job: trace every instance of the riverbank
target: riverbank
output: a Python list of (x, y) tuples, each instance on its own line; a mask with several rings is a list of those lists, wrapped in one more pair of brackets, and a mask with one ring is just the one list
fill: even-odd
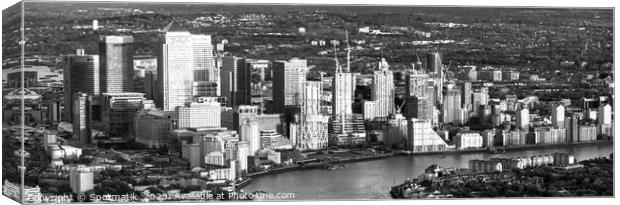
[[(352, 163), (362, 161), (367, 161), (376, 160), (393, 157), (393, 156), (412, 155), (421, 155), (425, 156), (434, 155), (452, 155), (457, 154), (480, 153), (487, 153), (490, 151), (486, 149), (471, 149), (467, 150), (448, 150), (441, 152), (421, 152), (408, 154), (401, 151), (389, 152), (390, 153), (355, 157), (343, 158), (327, 161), (314, 162), (301, 165), (289, 165), (282, 167), (273, 168), (257, 172), (250, 173), (246, 175), (246, 179), (236, 185), (237, 188), (241, 188), (246, 186), (251, 183), (252, 179), (261, 176), (306, 169), (312, 169), (323, 168), (328, 164), (341, 164)], [(527, 145), (504, 147), (495, 147), (498, 151), (525, 150), (535, 150), (559, 147), (586, 146), (613, 144), (613, 141), (594, 141), (590, 142), (586, 142), (566, 144)], [(501, 152), (496, 154), (502, 154)]]
[[(498, 152), (493, 154), (501, 154), (505, 151), (526, 150), (546, 149), (550, 148), (559, 147), (583, 146), (594, 145), (598, 145), (613, 144), (613, 141), (606, 141), (596, 140), (598, 141), (578, 142), (559, 144), (527, 144), (523, 145), (503, 146), (494, 146), (493, 148)], [(491, 152), (486, 148), (478, 148), (474, 149), (462, 149), (464, 150), (453, 149), (440, 151), (428, 152), (414, 152), (402, 150), (396, 152), (399, 154), (404, 155), (436, 155), (455, 154), (470, 153), (474, 153)]]

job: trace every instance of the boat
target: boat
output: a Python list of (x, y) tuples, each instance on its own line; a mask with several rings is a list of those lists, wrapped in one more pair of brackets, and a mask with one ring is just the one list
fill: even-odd
[(332, 171), (340, 169), (344, 169), (345, 167), (345, 165), (341, 164), (331, 165), (333, 164), (327, 164), (323, 167), (326, 169)]

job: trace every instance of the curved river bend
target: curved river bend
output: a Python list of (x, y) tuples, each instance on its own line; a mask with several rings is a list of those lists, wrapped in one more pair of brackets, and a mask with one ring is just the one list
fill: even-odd
[(346, 164), (344, 169), (332, 171), (320, 169), (299, 170), (255, 177), (251, 183), (242, 189), (246, 192), (261, 190), (271, 193), (295, 193), (295, 200), (326, 200), (349, 199), (353, 200), (368, 199), (391, 199), (388, 190), (391, 186), (402, 183), (405, 179), (416, 177), (432, 164), (437, 164), (442, 167), (467, 168), (469, 160), (476, 159), (488, 159), (498, 157), (506, 158), (550, 154), (557, 152), (564, 152), (574, 155), (577, 161), (598, 157), (608, 157), (613, 151), (613, 144), (582, 145), (562, 147), (542, 148), (531, 150), (520, 150), (508, 151), (502, 154), (478, 153), (462, 153), (442, 155), (431, 155), (399, 156), (376, 160), (351, 163)]

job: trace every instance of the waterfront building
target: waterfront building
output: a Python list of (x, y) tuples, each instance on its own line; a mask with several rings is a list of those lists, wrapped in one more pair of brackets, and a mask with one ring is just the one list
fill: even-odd
[(241, 121), (239, 132), (240, 140), (242, 142), (247, 142), (248, 144), (248, 149), (249, 155), (254, 156), (259, 149), (261, 148), (260, 146), (260, 142), (261, 138), (259, 128), (260, 130), (260, 128), (256, 119), (252, 118), (243, 118)]
[(123, 92), (119, 92), (117, 93), (103, 93), (102, 96), (103, 103), (102, 104), (102, 123), (103, 131), (108, 132), (111, 136), (126, 137), (133, 136), (134, 132), (132, 128), (135, 114), (140, 108), (142, 100), (145, 100), (143, 93)]
[(483, 138), (478, 132), (470, 131), (460, 131), (455, 137), (454, 141), (457, 149), (471, 149), (482, 148), (483, 146)]
[(177, 121), (177, 128), (190, 128), (213, 127), (221, 127), (221, 107), (219, 102), (212, 100), (207, 100), (201, 99), (194, 102), (188, 103), (187, 102), (185, 106), (181, 107), (180, 106), (175, 108), (175, 118)]
[(221, 78), (222, 86), (222, 96), (225, 96), (227, 98), (228, 102), (227, 106), (246, 105), (250, 104), (251, 93), (251, 89), (250, 70), (246, 65), (246, 61), (244, 58), (240, 58), (232, 56), (227, 56), (222, 58), (222, 80)]
[(469, 163), (469, 170), (474, 173), (479, 173), (498, 172), (502, 172), (504, 169), (502, 164), (500, 161), (484, 160), (470, 160)]
[(481, 135), (483, 138), (483, 147), (487, 147), (488, 148), (493, 147), (495, 142), (494, 143), (495, 136), (497, 132), (495, 129), (490, 129), (492, 130), (486, 130), (482, 131)]
[(610, 136), (613, 136), (613, 131), (612, 112), (612, 108), (610, 104), (607, 104), (599, 106), (598, 111), (598, 115), (597, 119), (598, 125), (598, 133)]
[(99, 51), (100, 91), (103, 93), (110, 93), (133, 92), (133, 81), (134, 71), (133, 69), (134, 41), (132, 36), (104, 36), (100, 38), (99, 45)]
[(234, 160), (229, 162), (230, 166), (225, 168), (220, 168), (208, 170), (208, 179), (211, 181), (232, 181), (236, 180), (236, 176), (237, 170), (236, 163)]
[(389, 146), (396, 145), (405, 145), (408, 138), (408, 122), (406, 118), (401, 114), (397, 112), (397, 113), (392, 115), (388, 118), (387, 125), (383, 127), (384, 139), (384, 144)]
[(578, 141), (581, 142), (593, 141), (597, 140), (597, 131), (596, 126), (592, 125), (580, 125), (579, 128), (579, 134)]
[(158, 77), (157, 84), (157, 98), (155, 99), (156, 105), (166, 111), (172, 111), (178, 106), (184, 106), (186, 102), (192, 102), (192, 82), (194, 81), (193, 50), (192, 36), (187, 29), (183, 28), (175, 22), (172, 22), (163, 29), (163, 43), (158, 53), (158, 68), (157, 73)]
[(562, 128), (544, 127), (538, 127), (533, 129), (533, 131), (529, 132), (528, 135), (528, 140), (529, 144), (556, 144), (565, 143), (566, 141), (566, 129)]
[(167, 146), (169, 142), (168, 136), (173, 127), (174, 112), (173, 112), (154, 109), (142, 109), (137, 112), (135, 120), (135, 130), (134, 132), (136, 136), (135, 139), (136, 143), (145, 145), (150, 148), (157, 148)]
[(552, 114), (551, 113), (552, 122), (552, 126), (558, 128), (564, 128), (565, 122), (564, 124), (565, 118), (565, 109), (563, 105), (559, 104), (557, 105), (552, 105), (552, 110), (551, 108)]
[(87, 55), (84, 53), (84, 49), (78, 49), (75, 55), (68, 55), (64, 57), (63, 79), (64, 105), (64, 121), (69, 122), (73, 122), (72, 102), (72, 98), (76, 93), (81, 92), (93, 95), (99, 95), (100, 91), (99, 74), (100, 76), (99, 65), (99, 55)]
[(248, 156), (250, 156), (251, 155), (250, 150), (250, 142), (240, 141), (237, 145), (237, 155), (236, 160), (238, 164), (238, 175), (242, 175), (243, 173), (247, 172), (248, 168)]
[(273, 81), (273, 113), (285, 113), (285, 107), (291, 105), (299, 105), (301, 99), (300, 95), (301, 87), (306, 80), (306, 76), (309, 70), (307, 66), (307, 60), (294, 58), (287, 61), (275, 61), (273, 64), (273, 79), (278, 79)]
[(431, 152), (442, 151), (446, 149), (447, 143), (432, 129), (430, 121), (411, 118), (408, 124), (407, 145), (407, 150), (415, 152)]
[(462, 119), (461, 114), (461, 94), (459, 89), (455, 89), (453, 84), (446, 84), (443, 104), (442, 116), (442, 120), (444, 124), (449, 124), (451, 123), (456, 125), (465, 123), (460, 119)]
[(526, 144), (527, 135), (527, 131), (519, 129), (514, 129), (516, 130), (502, 130), (496, 135), (494, 140), (496, 145), (503, 146), (507, 146), (522, 145)]
[(87, 144), (91, 143), (91, 108), (92, 96), (86, 93), (79, 92), (74, 95), (72, 101), (72, 112), (74, 117), (73, 124), (73, 138), (79, 140), (80, 143)]
[(371, 100), (377, 104), (374, 108), (375, 113), (374, 116), (377, 117), (386, 117), (394, 111), (394, 84), (393, 73), (389, 69), (389, 65), (386, 60), (382, 58), (379, 64), (379, 70), (373, 71), (372, 80)]
[(522, 107), (518, 109), (517, 108), (516, 119), (516, 126), (521, 129), (528, 130), (530, 125), (530, 118), (529, 109), (526, 107)]
[(304, 118), (297, 127), (297, 131), (294, 135), (292, 132), (291, 136), (296, 136), (291, 138), (292, 143), (294, 144), (296, 148), (302, 151), (309, 150), (319, 150), (327, 148), (328, 144), (328, 128), (329, 118), (320, 114), (315, 114), (313, 115), (309, 115)]
[(329, 135), (328, 144), (332, 145), (341, 146), (352, 146), (361, 144), (366, 141), (366, 136), (363, 115), (359, 114), (353, 114), (349, 115), (336, 115), (336, 117), (332, 117), (329, 122), (328, 131)]
[(86, 168), (78, 167), (72, 167), (77, 169), (71, 169), (69, 175), (70, 186), (73, 192), (73, 193), (78, 194), (84, 193), (88, 191), (90, 191), (94, 189), (94, 173)]
[[(247, 120), (256, 120), (259, 112), (259, 108), (258, 106), (250, 105), (236, 105), (238, 106), (234, 106), (233, 113), (233, 125), (232, 129), (235, 130), (240, 130), (240, 125), (242, 121)], [(260, 126), (259, 129), (263, 129)]]
[(565, 124), (567, 141), (572, 142), (578, 142), (579, 140), (579, 117), (575, 114), (570, 112), (569, 116), (565, 117)]

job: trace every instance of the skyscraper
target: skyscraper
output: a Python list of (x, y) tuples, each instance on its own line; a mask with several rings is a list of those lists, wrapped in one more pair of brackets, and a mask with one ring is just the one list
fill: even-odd
[(597, 115), (598, 124), (612, 124), (612, 109), (611, 105), (607, 104), (599, 106)]
[(193, 64), (193, 47), (191, 34), (184, 28), (174, 22), (170, 22), (163, 30), (164, 43), (158, 53), (158, 67), (157, 74), (158, 76), (156, 93), (158, 92), (155, 101), (158, 107), (160, 107), (165, 111), (173, 111), (178, 106), (182, 106), (187, 102), (191, 102), (192, 98), (192, 86), (194, 69)]
[(302, 85), (301, 99), (301, 109), (298, 124), (290, 126), (295, 130), (290, 132), (290, 138), (294, 146), (295, 146), (300, 150), (316, 150), (326, 148), (328, 144), (328, 125), (327, 127), (328, 120), (320, 112), (321, 93), (322, 89), (321, 82), (313, 81), (308, 81)]
[(248, 144), (248, 148), (249, 154), (250, 156), (254, 156), (259, 149), (260, 151), (260, 134), (257, 120), (254, 118), (242, 118), (240, 122), (239, 129), (239, 131), (240, 141), (249, 143)]
[(222, 96), (227, 97), (228, 102), (227, 106), (244, 105), (249, 105), (250, 103), (251, 94), (250, 83), (251, 83), (250, 76), (250, 71), (246, 64), (245, 59), (232, 56), (223, 57), (222, 74), (222, 78), (221, 80), (222, 84), (221, 88)]
[(436, 52), (431, 52), (427, 54), (427, 73), (430, 73), (441, 74), (442, 70), (441, 69), (442, 67), (441, 62), (441, 58), (439, 52), (435, 51)]
[(559, 104), (557, 105), (552, 105), (552, 110), (551, 108), (552, 113), (551, 117), (552, 122), (552, 126), (555, 128), (564, 128), (565, 124), (564, 122), (565, 118), (565, 109), (563, 105)]
[(91, 140), (91, 113), (90, 104), (92, 100), (91, 96), (86, 93), (79, 92), (74, 95), (72, 101), (72, 110), (74, 118), (73, 123), (73, 138), (77, 139), (81, 143), (86, 144), (90, 144)]
[(351, 115), (352, 113), (353, 94), (354, 92), (353, 88), (351, 84), (354, 80), (352, 73), (337, 72), (334, 74), (332, 90), (333, 88), (332, 101), (332, 107), (333, 105), (332, 111), (334, 116), (339, 115)]
[(287, 61), (275, 61), (273, 64), (273, 113), (285, 113), (285, 107), (289, 105), (300, 105), (300, 95), (301, 85), (303, 85), (306, 80), (306, 76), (308, 71), (307, 64), (307, 60), (294, 58)]
[(389, 65), (383, 57), (379, 66), (379, 70), (373, 71), (372, 81), (372, 85), (371, 98), (375, 103), (375, 117), (386, 117), (390, 114), (394, 112), (394, 84), (393, 73), (389, 69)]
[(461, 93), (461, 106), (466, 109), (471, 111), (472, 109), (472, 86), (471, 82), (461, 82), (456, 84), (459, 86)]
[(72, 99), (73, 95), (79, 92), (87, 93), (91, 95), (97, 95), (100, 93), (99, 74), (99, 55), (86, 55), (83, 49), (78, 49), (75, 55), (69, 55), (64, 57), (64, 67), (63, 72), (64, 78), (63, 82), (64, 88), (64, 118), (66, 122), (73, 122), (72, 111), (73, 108), (72, 103)]
[(195, 81), (200, 81), (219, 82), (219, 75), (220, 77), (219, 69), (216, 68), (212, 42), (210, 35), (191, 35), (192, 42), (193, 54), (193, 66), (195, 71), (200, 71), (197, 73), (195, 73)]
[(444, 98), (442, 114), (443, 115), (442, 120), (443, 123), (448, 123), (459, 124), (463, 123), (461, 120), (461, 97), (460, 89), (456, 88), (454, 84), (446, 84)]
[(133, 64), (133, 57), (134, 53), (133, 44), (133, 36), (105, 36), (100, 38), (99, 47), (99, 54), (100, 88), (102, 93), (108, 93), (131, 92), (133, 91), (133, 77), (134, 73)]

